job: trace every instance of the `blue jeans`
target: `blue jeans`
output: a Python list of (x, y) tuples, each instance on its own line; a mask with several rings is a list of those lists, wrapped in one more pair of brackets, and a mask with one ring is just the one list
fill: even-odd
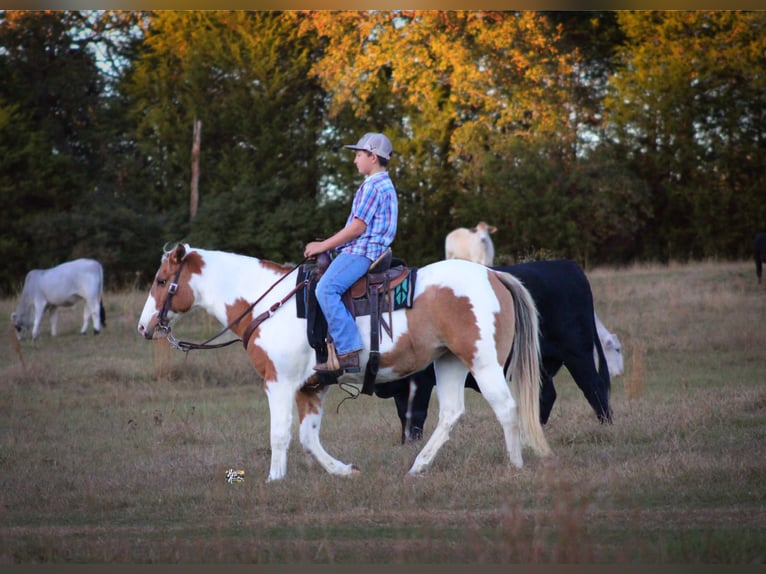
[(360, 350), (365, 347), (354, 319), (341, 300), (342, 294), (361, 277), (365, 274), (371, 265), (371, 261), (364, 256), (340, 253), (333, 260), (318, 282), (316, 289), (316, 296), (328, 323), (328, 331), (334, 343), (337, 355), (341, 355)]

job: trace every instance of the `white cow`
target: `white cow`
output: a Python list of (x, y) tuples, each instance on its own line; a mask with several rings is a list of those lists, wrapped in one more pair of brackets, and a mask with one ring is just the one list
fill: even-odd
[(624, 370), (624, 365), (621, 344), (616, 334), (608, 331), (594, 312), (594, 316), (598, 334), (604, 353), (607, 363), (610, 376), (619, 376), (623, 374)]
[(473, 229), (458, 228), (449, 233), (445, 239), (445, 259), (464, 259), (488, 266), (493, 265), (494, 253), (494, 247), (490, 235), (497, 231), (496, 227), (481, 220)]
[(16, 310), (11, 317), (18, 339), (23, 338), (25, 332), (32, 328), (32, 338), (36, 339), (39, 334), (41, 320), (45, 311), (50, 309), (51, 335), (57, 336), (58, 308), (72, 306), (80, 300), (84, 300), (83, 323), (80, 334), (86, 334), (88, 327), (88, 319), (92, 320), (94, 334), (98, 334), (105, 323), (105, 313), (103, 305), (103, 268), (98, 261), (91, 259), (76, 259), (48, 269), (36, 269), (28, 272)]

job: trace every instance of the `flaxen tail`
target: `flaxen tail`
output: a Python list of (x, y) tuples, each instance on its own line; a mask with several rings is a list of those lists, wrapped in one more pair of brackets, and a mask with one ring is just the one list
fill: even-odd
[(533, 299), (528, 291), (518, 279), (507, 273), (497, 272), (498, 276), (511, 293), (514, 304), (515, 328), (514, 344), (511, 353), (511, 361), (505, 377), (516, 391), (514, 394), (517, 400), (520, 425), (523, 442), (533, 449), (539, 456), (547, 456), (553, 454), (544, 435), (540, 419), (539, 395), (541, 386), (539, 325), (537, 309)]

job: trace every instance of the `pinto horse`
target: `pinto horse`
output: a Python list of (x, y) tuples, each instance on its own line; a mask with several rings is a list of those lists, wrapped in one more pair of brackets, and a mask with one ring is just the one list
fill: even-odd
[[(439, 410), (438, 425), (409, 470), (410, 476), (424, 473), (464, 411), (464, 380), (470, 371), (502, 427), (510, 463), (522, 468), (522, 441), (541, 457), (551, 453), (539, 420), (539, 395), (540, 387), (538, 322), (534, 300), (515, 277), (465, 260), (439, 261), (419, 269), (411, 306), (391, 313), (391, 335), (381, 336), (378, 382), (399, 380), (434, 363)], [(300, 419), (299, 437), (302, 447), (313, 455), (327, 473), (350, 476), (360, 470), (331, 456), (320, 443), (319, 432), (328, 385), (321, 384), (313, 368), (317, 356), (308, 341), (306, 319), (299, 318), (295, 296), (298, 268), (227, 252), (206, 250), (181, 244), (164, 253), (136, 328), (145, 339), (172, 338), (171, 327), (187, 311), (200, 307), (240, 337), (257, 373), (262, 377), (270, 412), (271, 463), (268, 481), (285, 478), (294, 402)], [(359, 353), (362, 366), (369, 357), (370, 317), (357, 317), (357, 323), (367, 347)], [(340, 375), (339, 383), (362, 383), (364, 373)], [(512, 361), (506, 378), (504, 364), (509, 355)]]

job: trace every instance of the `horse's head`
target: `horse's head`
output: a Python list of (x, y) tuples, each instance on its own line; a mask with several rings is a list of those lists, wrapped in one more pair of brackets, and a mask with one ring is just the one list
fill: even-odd
[(187, 245), (178, 243), (173, 249), (164, 252), (162, 260), (151, 287), (137, 326), (139, 333), (144, 337), (148, 339), (165, 337), (170, 331), (170, 325), (182, 315), (191, 309), (194, 303), (194, 292), (190, 285), (191, 276), (195, 273), (199, 273), (201, 268), (201, 261), (197, 253), (189, 250)]

